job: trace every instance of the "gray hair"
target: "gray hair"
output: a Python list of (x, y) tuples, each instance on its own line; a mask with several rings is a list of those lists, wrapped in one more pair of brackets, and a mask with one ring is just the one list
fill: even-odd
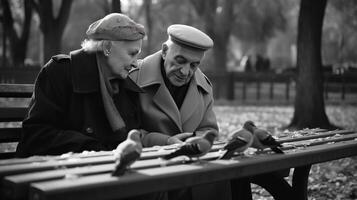
[(81, 44), (81, 46), (85, 52), (102, 52), (104, 51), (103, 46), (103, 42), (104, 42), (103, 40), (99, 40), (85, 39)]
[(174, 44), (172, 40), (170, 39), (172, 38), (168, 38), (168, 40), (167, 40), (162, 44), (166, 44), (169, 48), (172, 44)]

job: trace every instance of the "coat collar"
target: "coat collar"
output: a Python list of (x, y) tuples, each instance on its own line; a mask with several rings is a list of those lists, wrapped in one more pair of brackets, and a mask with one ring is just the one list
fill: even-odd
[[(161, 55), (161, 51), (159, 51), (147, 57), (143, 60), (141, 64), (142, 68), (140, 69), (140, 73), (138, 78), (138, 82), (139, 86), (144, 87), (163, 83), (163, 79), (161, 75), (160, 67)], [(197, 69), (195, 73), (191, 82), (194, 81), (196, 85), (203, 89), (206, 93), (212, 93), (212, 87), (210, 83), (206, 77), (201, 71), (200, 69)]]
[[(71, 58), (71, 62), (72, 78), (73, 88), (74, 92), (81, 93), (90, 93), (99, 91), (99, 75), (97, 65), (97, 60), (95, 51), (90, 53), (86, 52), (82, 49), (81, 49), (70, 52)], [(136, 92), (142, 92), (144, 91), (129, 78), (126, 78), (123, 83), (124, 83), (123, 87), (129, 90)]]
[(83, 48), (75, 51), (70, 52), (71, 60), (72, 79), (73, 87), (74, 92), (83, 93), (88, 93), (95, 92), (99, 91), (99, 84), (97, 64), (95, 53), (90, 53), (84, 52)]

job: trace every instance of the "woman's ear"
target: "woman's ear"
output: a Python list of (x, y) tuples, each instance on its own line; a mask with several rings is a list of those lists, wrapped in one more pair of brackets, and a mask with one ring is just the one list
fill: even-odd
[(103, 53), (105, 56), (109, 56), (111, 52), (112, 42), (107, 40), (104, 40), (102, 43)]

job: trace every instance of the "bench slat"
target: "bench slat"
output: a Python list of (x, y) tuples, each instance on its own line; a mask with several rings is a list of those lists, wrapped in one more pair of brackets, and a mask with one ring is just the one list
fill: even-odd
[(282, 150), (295, 149), (293, 148), (305, 147), (314, 146), (324, 144), (340, 142), (345, 141), (352, 140), (356, 140), (357, 138), (357, 133), (353, 133), (342, 137), (336, 137), (324, 139), (321, 138), (321, 140), (319, 139), (312, 139), (312, 141), (307, 140), (303, 141), (299, 141), (296, 143), (289, 143), (289, 145), (287, 146), (282, 147)]
[(31, 97), (34, 89), (34, 85), (32, 84), (0, 84), (0, 97), (13, 97), (22, 98)]
[(107, 172), (108, 173), (114, 169), (114, 163), (109, 164), (105, 164), (92, 166), (88, 166), (72, 168), (55, 170), (51, 170), (31, 173), (16, 175), (6, 177), (3, 181), (2, 187), (5, 189), (1, 190), (4, 192), (6, 198), (11, 199), (25, 199), (28, 194), (28, 187), (31, 182), (35, 182), (53, 180), (63, 178), (67, 175), (74, 174), (80, 176), (94, 174), (98, 174)]
[(4, 152), (0, 153), (0, 159), (9, 159), (15, 157), (15, 152)]
[(21, 136), (21, 128), (17, 127), (13, 127), (15, 128), (0, 128), (0, 143), (9, 142), (16, 142), (20, 140)]
[(94, 164), (105, 164), (114, 162), (113, 157), (114, 156), (104, 156), (100, 157), (95, 157), (83, 159), (72, 159), (60, 161), (56, 161), (48, 160), (47, 162), (43, 162), (37, 163), (38, 162), (29, 163), (14, 165), (5, 165), (1, 166), (0, 171), (0, 178), (9, 175), (23, 173), (33, 172), (47, 170), (55, 169), (59, 167), (74, 167), (87, 165)]
[(104, 174), (68, 179), (31, 183), (30, 196), (42, 199), (99, 199), (97, 198), (105, 199), (124, 198), (134, 194), (138, 195), (150, 192), (168, 190), (224, 180), (229, 180), (233, 178), (240, 178), (284, 169), (312, 164), (341, 158), (356, 155), (357, 149), (357, 141), (348, 141), (342, 143), (318, 145), (292, 153), (284, 154), (259, 155), (237, 160), (218, 160), (206, 162), (203, 164), (188, 164), (138, 170), (121, 177), (113, 177), (109, 174)]
[[(34, 156), (26, 158), (16, 158), (9, 160), (0, 160), (0, 167), (3, 165), (14, 165), (30, 163), (34, 162), (38, 163), (43, 162), (47, 162), (48, 160), (57, 161), (61, 161), (61, 162), (68, 159), (80, 159), (82, 160), (86, 158), (97, 157), (108, 156), (112, 156), (114, 152), (110, 151), (104, 151), (96, 152), (92, 151), (94, 152), (80, 153), (76, 153), (74, 154), (70, 153), (57, 156), (47, 156), (49, 157), (41, 156)], [(165, 146), (161, 148), (153, 147), (148, 148), (144, 148), (140, 160), (146, 159), (150, 159), (165, 155), (167, 154), (176, 148), (178, 148), (173, 145), (171, 146)], [(221, 142), (217, 142), (212, 148), (211, 151), (218, 151), (225, 144)]]
[(333, 131), (321, 132), (316, 133), (313, 135), (309, 135), (293, 138), (280, 138), (276, 140), (282, 143), (294, 142), (299, 141), (313, 139), (319, 138), (323, 138), (333, 136), (337, 134), (348, 134), (355, 133), (354, 131), (348, 130), (337, 130)]
[(65, 154), (58, 156), (47, 156), (49, 157), (43, 156), (34, 156), (26, 158), (14, 158), (6, 160), (0, 160), (0, 167), (4, 165), (14, 165), (30, 163), (35, 162), (39, 163), (42, 162), (46, 162), (50, 159), (59, 161), (67, 159), (70, 157), (73, 158), (82, 158), (93, 157), (108, 156), (114, 154), (110, 151), (101, 151), (99, 152), (82, 153), (76, 154), (71, 155), (71, 153)]
[[(114, 170), (114, 163), (109, 163), (111, 164), (106, 164), (86, 166), (80, 167), (50, 170), (38, 172), (23, 174), (18, 175), (6, 176), (3, 181), (3, 187), (7, 189), (5, 189), (6, 197), (13, 199), (25, 198), (27, 193), (26, 189), (31, 182), (47, 181), (52, 180), (61, 179), (69, 175), (76, 176), (86, 176), (99, 174), (110, 173)], [(167, 161), (159, 159), (141, 160), (134, 163), (131, 168), (136, 170), (149, 168), (153, 168), (163, 166), (169, 166), (178, 165), (183, 163), (183, 161), (188, 161), (183, 156), (182, 159)], [(201, 160), (210, 160), (215, 159), (219, 156), (217, 152), (212, 152), (201, 158)]]
[(23, 107), (1, 107), (0, 110), (0, 122), (8, 122), (23, 121), (24, 117), (27, 113), (27, 108)]
[[(24, 163), (16, 164), (4, 165), (0, 166), (0, 178), (9, 175), (24, 173), (35, 172), (44, 170), (48, 170), (55, 169), (60, 167), (64, 167), (68, 168), (73, 167), (78, 167), (88, 165), (93, 165), (113, 163), (114, 159), (113, 154), (108, 155), (88, 157), (71, 157), (64, 159), (60, 159), (55, 156), (53, 160), (50, 156), (46, 159), (39, 160), (39, 162), (33, 162), (26, 159)], [(144, 162), (144, 160), (154, 159), (168, 154), (172, 152), (172, 150), (165, 150), (167, 151), (147, 152), (142, 153), (141, 158)], [(137, 168), (147, 167), (145, 163), (144, 166), (141, 161), (133, 164)], [(220, 147), (218, 146), (214, 148), (213, 147), (212, 151), (217, 151)], [(212, 156), (207, 156), (206, 159), (211, 159)], [(155, 163), (160, 163), (159, 161)]]

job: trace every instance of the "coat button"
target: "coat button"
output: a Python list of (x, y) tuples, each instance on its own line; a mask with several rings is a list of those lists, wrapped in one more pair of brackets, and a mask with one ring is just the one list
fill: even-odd
[(93, 128), (89, 127), (87, 127), (86, 130), (86, 132), (91, 134), (92, 133), (94, 132)]

